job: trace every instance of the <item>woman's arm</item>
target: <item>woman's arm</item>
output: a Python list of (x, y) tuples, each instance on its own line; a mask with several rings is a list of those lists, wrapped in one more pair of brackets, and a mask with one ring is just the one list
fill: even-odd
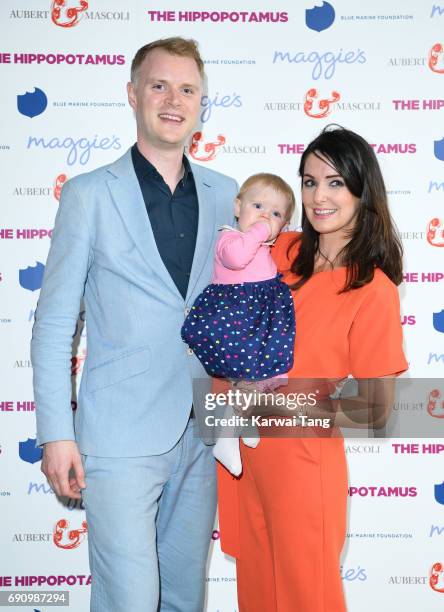
[[(241, 382), (236, 384), (236, 388), (247, 395), (255, 393), (256, 404), (248, 398), (243, 406), (237, 406), (236, 413), (243, 416), (264, 416), (291, 417), (295, 415), (302, 415), (310, 419), (314, 418), (331, 419), (331, 426), (357, 429), (361, 428), (380, 429), (385, 426), (390, 416), (394, 404), (396, 379), (392, 377), (382, 377), (373, 379), (361, 379), (356, 381), (358, 387), (357, 394), (351, 397), (337, 399), (321, 396), (314, 405), (305, 404), (295, 407), (295, 394), (286, 388), (282, 391), (277, 390), (273, 393), (262, 393), (256, 389), (254, 383)], [(316, 396), (317, 390), (320, 386), (320, 380), (298, 381), (298, 388), (297, 393), (307, 397), (310, 393)], [(330, 380), (328, 386), (333, 387), (336, 381)]]

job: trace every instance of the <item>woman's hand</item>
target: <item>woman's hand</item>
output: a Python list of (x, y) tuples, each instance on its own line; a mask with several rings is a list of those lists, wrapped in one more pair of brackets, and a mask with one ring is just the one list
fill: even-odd
[[(268, 416), (273, 414), (277, 414), (274, 404), (274, 394), (271, 392), (265, 392), (262, 385), (258, 382), (238, 381), (240, 382), (233, 383), (233, 387), (236, 392), (240, 392), (241, 396), (240, 401), (235, 404), (234, 409), (234, 413), (239, 416), (247, 417), (254, 416)], [(267, 397), (268, 401), (264, 401)]]

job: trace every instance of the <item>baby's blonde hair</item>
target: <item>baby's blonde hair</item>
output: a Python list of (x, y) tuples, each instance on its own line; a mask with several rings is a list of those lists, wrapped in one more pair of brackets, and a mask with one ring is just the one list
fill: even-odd
[(266, 187), (272, 187), (277, 192), (282, 194), (287, 200), (287, 206), (286, 217), (287, 221), (290, 221), (295, 209), (296, 204), (293, 190), (287, 182), (279, 176), (271, 173), (258, 173), (247, 178), (241, 186), (237, 198), (241, 201), (247, 190), (257, 183), (261, 183)]

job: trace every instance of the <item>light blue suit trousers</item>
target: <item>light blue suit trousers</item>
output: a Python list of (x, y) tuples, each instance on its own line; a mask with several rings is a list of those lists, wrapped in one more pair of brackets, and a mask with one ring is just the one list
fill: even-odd
[(195, 419), (191, 419), (182, 437), (170, 451), (157, 456), (118, 458), (83, 456), (87, 487), (83, 492), (83, 497), (89, 529), (89, 553), (92, 576), (91, 612), (199, 612), (203, 611), (205, 588), (205, 566), (216, 507), (215, 463), (209, 446), (203, 444), (195, 432)]

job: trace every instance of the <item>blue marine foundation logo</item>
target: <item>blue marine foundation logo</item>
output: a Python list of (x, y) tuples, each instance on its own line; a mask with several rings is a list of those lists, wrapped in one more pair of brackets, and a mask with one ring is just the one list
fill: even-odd
[(434, 492), (435, 500), (439, 503), (444, 505), (444, 481), (443, 483), (434, 485)]
[(33, 464), (41, 460), (43, 455), (43, 452), (41, 448), (36, 447), (36, 439), (29, 438), (25, 441), (19, 442), (19, 457), (24, 461)]
[(32, 267), (30, 265), (25, 269), (19, 269), (19, 285), (25, 289), (32, 291), (35, 291), (41, 288), (43, 280), (43, 276), (45, 268), (44, 264), (40, 262), (36, 262), (36, 265)]
[(439, 312), (435, 313), (433, 313), (433, 326), (436, 331), (444, 333), (444, 309)]
[(48, 103), (47, 97), (44, 91), (34, 86), (34, 92), (26, 92), (25, 94), (17, 96), (17, 108), (20, 113), (28, 117), (32, 118), (41, 114), (45, 111)]
[(318, 32), (320, 32), (330, 27), (333, 23), (335, 19), (335, 11), (333, 6), (328, 2), (324, 1), (321, 6), (315, 6), (311, 9), (307, 9), (305, 13), (305, 18), (307, 27)]
[(438, 159), (442, 161), (444, 161), (444, 138), (440, 139), (442, 140), (434, 141), (434, 156)]

